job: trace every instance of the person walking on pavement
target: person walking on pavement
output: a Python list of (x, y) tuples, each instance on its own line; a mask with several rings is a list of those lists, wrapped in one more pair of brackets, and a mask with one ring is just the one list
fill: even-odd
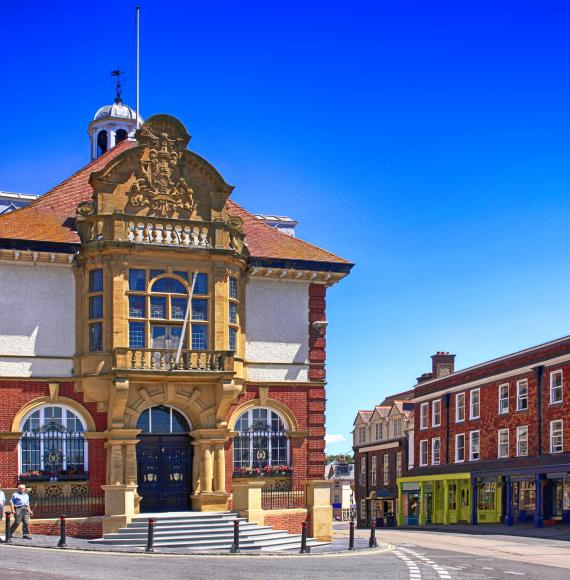
[(31, 509), (30, 510), (29, 496), (26, 492), (26, 486), (21, 483), (13, 494), (10, 501), (12, 511), (14, 514), (14, 521), (10, 528), (12, 535), (21, 523), (22, 525), (24, 539), (31, 539), (29, 532), (29, 527), (30, 517), (34, 515)]
[[(2, 527), (2, 522), (4, 515), (4, 506), (6, 502), (6, 497), (3, 491), (1, 489), (0, 491), (0, 530)], [(2, 543), (2, 540), (0, 540), (0, 543)]]

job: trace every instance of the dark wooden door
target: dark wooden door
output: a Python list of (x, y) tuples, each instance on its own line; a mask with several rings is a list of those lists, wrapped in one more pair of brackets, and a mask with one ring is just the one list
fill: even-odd
[(141, 497), (141, 512), (183, 511), (188, 509), (191, 486), (192, 462), (192, 450), (188, 435), (140, 435), (140, 442), (137, 446), (138, 478), (138, 492)]

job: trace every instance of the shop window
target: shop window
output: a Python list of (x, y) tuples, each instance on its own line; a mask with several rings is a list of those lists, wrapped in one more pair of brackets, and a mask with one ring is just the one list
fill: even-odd
[(525, 379), (517, 382), (517, 411), (524, 411), (528, 409), (528, 381)]
[(456, 422), (463, 422), (465, 419), (465, 393), (459, 393), (455, 395), (456, 413)]
[(28, 414), (24, 419), (21, 427), (22, 435), (19, 446), (20, 456), (20, 477), (22, 481), (82, 479), (87, 477), (87, 442), (84, 436), (86, 426), (82, 418), (73, 411), (65, 406), (55, 405), (45, 405)]
[(560, 371), (552, 372), (550, 375), (550, 404), (555, 404), (563, 402), (563, 374), (561, 370)]
[(448, 486), (448, 507), (450, 511), (455, 511), (457, 508), (457, 484), (454, 482), (450, 482)]
[(528, 456), (528, 426), (518, 426), (516, 431), (517, 439), (517, 456)]
[(535, 504), (536, 502), (535, 497), (536, 491), (535, 482), (523, 481), (519, 483), (519, 510), (529, 511), (533, 512), (535, 508)]
[(437, 427), (441, 425), (441, 399), (437, 399), (439, 400), (434, 400), (432, 404), (432, 425), (433, 427)]
[(470, 419), (476, 419), (480, 417), (480, 389), (474, 389), (470, 391)]
[(457, 463), (464, 462), (465, 458), (465, 434), (457, 434), (455, 437), (455, 462)]
[(436, 438), (432, 439), (432, 465), (436, 465), (440, 464), (440, 438)]
[(509, 458), (509, 429), (502, 429), (498, 431), (498, 458)]
[(428, 428), (429, 418), (429, 403), (426, 402), (421, 404), (420, 409), (420, 429), (424, 430)]
[(558, 453), (563, 451), (563, 421), (561, 420), (550, 421), (550, 453)]
[(427, 440), (423, 440), (421, 441), (420, 442), (420, 466), (427, 466), (428, 464), (428, 442)]
[(495, 510), (495, 505), (496, 483), (490, 482), (486, 483), (478, 484), (479, 487), (478, 492), (478, 498), (477, 506), (478, 510), (485, 511), (491, 511)]
[(234, 429), (238, 433), (233, 442), (233, 456), (234, 474), (241, 475), (268, 473), (275, 471), (289, 471), (290, 457), (289, 439), (286, 434), (288, 430), (284, 421), (276, 412), (270, 409), (260, 407), (256, 407), (241, 414), (237, 420)]
[(505, 384), (499, 385), (499, 414), (505, 414), (509, 412), (509, 383)]

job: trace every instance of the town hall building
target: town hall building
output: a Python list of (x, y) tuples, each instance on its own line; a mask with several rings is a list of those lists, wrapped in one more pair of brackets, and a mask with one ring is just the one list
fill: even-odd
[(302, 240), (240, 207), (231, 197), (233, 189), (210, 163), (187, 148), (190, 136), (180, 121), (168, 115), (153, 115), (138, 128), (135, 112), (119, 100), (99, 110), (89, 126), (91, 163), (28, 205), (0, 217), (0, 488), (9, 491), (22, 481), (36, 494), (75, 494), (79, 497), (102, 497), (103, 531), (111, 531), (125, 524), (134, 513), (181, 510), (224, 511), (232, 508), (232, 491), (236, 482), (264, 480), (281, 489), (296, 489), (306, 481), (323, 479), (325, 439), (326, 290), (349, 274), (352, 263)]

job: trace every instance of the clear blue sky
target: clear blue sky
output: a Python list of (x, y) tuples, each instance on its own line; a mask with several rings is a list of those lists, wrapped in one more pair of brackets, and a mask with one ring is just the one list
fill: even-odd
[[(570, 6), (564, 1), (356, 1), (142, 1), (142, 116), (166, 112), (181, 118), (194, 138), (189, 146), (212, 162), (235, 188), (234, 198), (252, 211), (290, 215), (300, 221), (299, 236), (356, 262), (352, 274), (328, 293), (328, 432), (348, 439), (329, 446), (329, 451), (347, 451), (355, 410), (372, 407), (386, 395), (411, 386), (418, 375), (429, 369), (431, 353), (443, 349), (456, 353), (459, 368), (570, 333), (570, 34)], [(128, 71), (124, 100), (134, 104), (134, 2), (8, 3), (1, 8), (2, 64), (0, 167), (0, 190), (42, 193), (88, 160), (87, 125), (96, 109), (114, 97), (107, 71), (119, 65)]]

